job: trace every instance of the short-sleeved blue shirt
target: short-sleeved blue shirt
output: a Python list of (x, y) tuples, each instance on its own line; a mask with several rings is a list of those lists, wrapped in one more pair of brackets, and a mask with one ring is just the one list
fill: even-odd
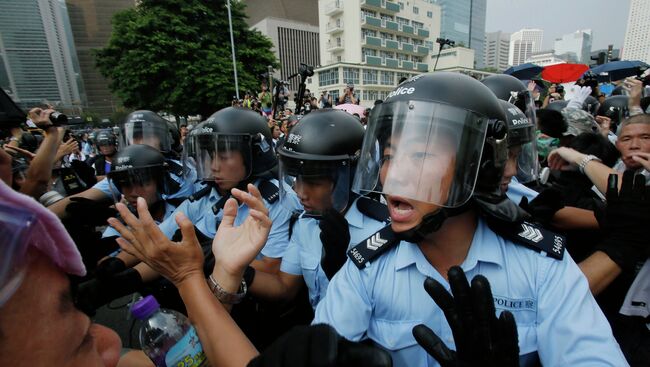
[[(178, 229), (177, 223), (174, 218), (176, 213), (183, 212), (200, 232), (208, 238), (214, 238), (217, 230), (217, 223), (220, 223), (224, 213), (221, 211), (214, 215), (212, 208), (222, 197), (215, 188), (209, 194), (195, 201), (186, 200), (178, 206), (172, 215), (160, 224), (161, 231), (170, 239)], [(265, 200), (265, 204), (269, 211), (269, 216), (273, 223), (270, 234), (264, 247), (261, 252), (262, 255), (271, 258), (282, 258), (289, 241), (288, 234), (291, 211), (278, 201), (271, 203)], [(236, 226), (241, 225), (247, 217), (249, 210), (245, 203), (239, 206), (237, 217), (234, 224)], [(284, 189), (290, 193), (291, 201), (295, 206), (296, 211), (301, 207), (299, 201), (295, 194), (290, 188)], [(274, 179), (269, 181), (276, 185), (280, 184)], [(260, 181), (258, 180), (254, 185), (258, 185)]]
[[(290, 274), (303, 276), (309, 292), (310, 304), (315, 308), (318, 303), (325, 295), (329, 281), (320, 264), (321, 260), (323, 247), (320, 237), (319, 221), (314, 218), (300, 218), (294, 225), (293, 234), (286, 252), (282, 260), (281, 271)], [(352, 247), (366, 239), (386, 225), (386, 223), (375, 220), (362, 214), (357, 207), (355, 200), (345, 215), (349, 225), (350, 241), (347, 247)]]
[[(468, 254), (461, 266), (470, 280), (477, 274), (482, 274), (490, 281), (497, 313), (506, 310), (512, 312), (517, 323), (521, 361), (524, 367), (538, 355), (543, 366), (623, 366), (627, 365), (608, 323), (590, 292), (586, 278), (567, 253), (562, 260), (556, 260), (504, 239), (489, 229), (483, 221), (479, 220)], [(326, 296), (318, 305), (313, 323), (329, 323), (345, 338), (356, 341), (369, 338), (391, 353), (394, 366), (438, 366), (437, 362), (418, 345), (412, 334), (412, 328), (422, 322), (431, 328), (451, 349), (455, 349), (452, 332), (442, 311), (424, 290), (423, 283), (427, 276), (437, 280), (449, 290), (449, 284), (427, 260), (417, 245), (403, 241), (360, 271), (350, 260), (331, 280)]]

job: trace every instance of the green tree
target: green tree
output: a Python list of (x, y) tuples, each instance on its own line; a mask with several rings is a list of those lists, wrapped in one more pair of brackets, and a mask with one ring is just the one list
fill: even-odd
[[(226, 1), (222, 0), (142, 0), (136, 7), (114, 14), (111, 39), (105, 48), (96, 51), (96, 62), (101, 73), (110, 80), (109, 88), (120, 97), (126, 108), (164, 111), (176, 115), (200, 114), (206, 116), (229, 104), (235, 92)], [(259, 86), (259, 75), (267, 71), (268, 66), (279, 67), (277, 60), (271, 50), (272, 42), (258, 31), (249, 29), (245, 21), (244, 3), (240, 1), (231, 1), (233, 31), (236, 49), (239, 90), (257, 90)]]

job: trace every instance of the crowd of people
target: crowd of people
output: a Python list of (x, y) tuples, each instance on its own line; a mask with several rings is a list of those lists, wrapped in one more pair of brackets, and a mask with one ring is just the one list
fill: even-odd
[[(144, 352), (120, 339), (109, 325), (97, 325), (90, 320), (102, 306), (127, 295), (154, 295), (162, 307), (186, 314), (193, 323), (210, 366), (650, 366), (650, 243), (644, 233), (650, 222), (650, 118), (648, 77), (622, 79), (616, 96), (604, 96), (590, 75), (569, 86), (525, 83), (507, 74), (494, 74), (480, 81), (460, 73), (437, 72), (412, 76), (361, 117), (331, 107), (336, 103), (327, 93), (308, 99), (315, 107), (297, 114), (280, 105), (275, 119), (266, 85), (258, 96), (248, 94), (193, 126), (178, 125), (149, 110), (132, 111), (116, 129), (82, 132), (76, 137), (50, 119), (53, 110), (36, 108), (27, 113), (33, 134), (23, 127), (25, 120), (0, 113), (3, 143), (0, 152), (0, 311), (0, 365), (153, 366)], [(337, 103), (359, 104), (351, 84)]]

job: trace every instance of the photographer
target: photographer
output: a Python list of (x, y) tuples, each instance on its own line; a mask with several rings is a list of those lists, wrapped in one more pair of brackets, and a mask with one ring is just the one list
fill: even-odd
[(345, 104), (349, 103), (354, 104), (359, 104), (359, 100), (358, 96), (354, 94), (354, 85), (350, 82), (345, 89), (343, 94), (339, 97), (338, 102), (338, 104)]
[(331, 108), (332, 106), (332, 97), (329, 92), (326, 91), (322, 93), (321, 94), (319, 102), (320, 108)]

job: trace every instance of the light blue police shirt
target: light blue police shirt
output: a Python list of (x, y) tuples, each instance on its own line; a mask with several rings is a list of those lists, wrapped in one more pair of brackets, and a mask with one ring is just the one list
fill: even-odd
[[(560, 261), (515, 244), (498, 236), (480, 219), (468, 253), (461, 266), (470, 281), (476, 274), (483, 274), (490, 282), (497, 314), (504, 310), (512, 312), (517, 323), (521, 366), (528, 366), (536, 351), (543, 366), (628, 366), (607, 321), (590, 292), (586, 279), (568, 253)], [(343, 337), (356, 341), (369, 338), (390, 352), (395, 366), (438, 366), (439, 364), (418, 345), (412, 334), (412, 328), (422, 322), (431, 328), (451, 349), (455, 349), (452, 332), (443, 313), (422, 287), (427, 276), (437, 280), (449, 291), (449, 284), (427, 260), (415, 244), (403, 241), (361, 271), (350, 261), (333, 277), (326, 296), (318, 305), (313, 323), (330, 323)]]
[[(177, 207), (173, 214), (159, 225), (162, 232), (170, 239), (178, 229), (177, 223), (174, 218), (177, 212), (183, 212), (200, 232), (208, 238), (213, 238), (216, 234), (216, 229), (217, 221), (221, 222), (223, 215), (222, 209), (215, 217), (212, 208), (222, 197), (215, 188), (209, 194), (193, 202), (187, 199)], [(269, 216), (273, 224), (266, 243), (260, 254), (270, 258), (282, 258), (289, 242), (288, 235), (291, 211), (286, 208), (277, 200), (273, 203), (264, 200), (265, 204), (269, 211)], [(238, 226), (242, 224), (248, 215), (250, 209), (242, 203), (239, 207), (237, 216), (234, 225)], [(291, 201), (295, 206), (296, 209), (301, 208), (298, 198), (291, 189), (287, 187), (287, 192), (291, 193)], [(268, 180), (277, 186), (279, 183), (276, 179)], [(255, 183), (256, 187), (260, 181), (258, 180)], [(258, 259), (262, 258), (258, 254)]]
[(518, 182), (514, 176), (511, 181), (508, 185), (508, 190), (507, 188), (506, 194), (511, 201), (518, 205), (523, 197), (527, 198), (529, 202), (536, 197), (539, 193)]
[[(301, 217), (294, 225), (293, 234), (281, 263), (281, 271), (290, 274), (302, 276), (308, 289), (310, 302), (314, 310), (319, 302), (325, 295), (329, 281), (320, 264), (323, 246), (320, 237), (319, 221), (314, 218)], [(345, 215), (349, 225), (350, 241), (348, 248), (352, 247), (363, 241), (384, 227), (386, 223), (378, 221), (364, 215), (357, 208), (357, 198)]]
[[(102, 238), (112, 237), (116, 237), (114, 236), (120, 237), (120, 235), (112, 226), (108, 226), (104, 231), (102, 234)], [(165, 212), (163, 217), (163, 221), (164, 220), (171, 216), (171, 215), (174, 211), (176, 207), (166, 202), (165, 203)], [(160, 224), (160, 222), (156, 221), (157, 224)]]
[[(173, 180), (180, 184), (180, 188), (176, 193), (169, 195), (163, 195), (164, 200), (165, 199), (184, 198), (189, 196), (193, 193), (201, 188), (203, 184), (196, 183), (197, 178), (197, 174), (195, 170), (189, 169), (184, 177), (180, 177), (173, 174), (169, 175)], [(118, 193), (117, 188), (105, 178), (95, 184), (92, 188), (101, 191), (109, 198), (113, 197), (112, 192)], [(171, 160), (171, 161), (181, 165), (181, 162), (177, 160)]]

